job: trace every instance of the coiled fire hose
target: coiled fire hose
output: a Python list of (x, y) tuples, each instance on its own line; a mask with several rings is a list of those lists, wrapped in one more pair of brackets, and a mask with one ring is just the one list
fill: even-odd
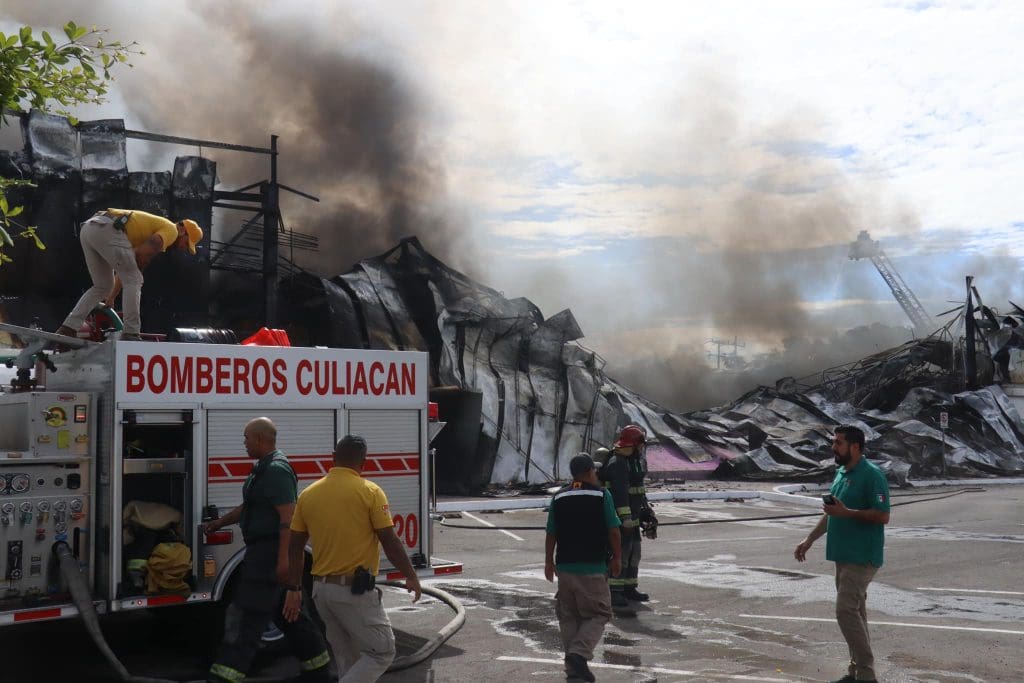
[[(119, 676), (121, 681), (128, 683), (183, 683), (169, 679), (133, 676), (120, 661), (110, 647), (102, 632), (86, 579), (80, 570), (78, 561), (65, 541), (59, 541), (52, 546), (52, 551), (58, 560), (61, 574), (67, 584), (73, 601), (90, 636), (104, 657)], [(387, 671), (397, 671), (415, 666), (430, 657), (435, 651), (464, 625), (466, 617), (465, 608), (455, 597), (445, 591), (429, 586), (424, 586), (422, 592), (443, 602), (455, 611), (455, 616), (430, 640), (413, 653), (395, 659)], [(290, 676), (286, 678), (246, 677), (247, 683), (281, 683), (292, 680)], [(379, 585), (402, 587), (401, 582), (383, 581)]]

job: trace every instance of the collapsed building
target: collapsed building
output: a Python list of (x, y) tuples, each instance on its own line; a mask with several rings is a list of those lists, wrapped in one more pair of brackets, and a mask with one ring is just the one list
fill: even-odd
[[(472, 493), (493, 485), (542, 485), (569, 477), (568, 462), (576, 453), (610, 446), (620, 427), (633, 422), (648, 429), (648, 469), (656, 476), (684, 479), (717, 477), (824, 480), (834, 472), (829, 440), (836, 424), (854, 423), (866, 431), (869, 456), (878, 460), (894, 480), (938, 476), (992, 476), (1024, 473), (1024, 425), (1016, 406), (1024, 335), (1017, 331), (1024, 317), (1020, 309), (1003, 318), (979, 303), (970, 287), (962, 314), (934, 334), (812, 378), (782, 380), (773, 387), (761, 387), (722, 407), (686, 413), (671, 412), (606, 375), (604, 359), (581, 343), (584, 334), (569, 308), (548, 317), (526, 298), (508, 298), (442, 263), (413, 237), (335, 277), (321, 277), (288, 264), (281, 280), (250, 254), (228, 249), (237, 239), (227, 240), (211, 259), (210, 224), (218, 200), (245, 201), (250, 194), (216, 190), (216, 165), (203, 157), (179, 157), (169, 172), (143, 173), (127, 171), (124, 125), (118, 121), (68, 123), (66, 119), (33, 113), (22, 119), (26, 150), (0, 154), (0, 174), (32, 179), (36, 186), (19, 188), (11, 203), (24, 204), (48, 248), (44, 253), (19, 244), (12, 263), (0, 268), (0, 317), (24, 324), (34, 317), (51, 330), (89, 284), (74, 227), (97, 209), (113, 206), (196, 216), (208, 235), (197, 260), (169, 258), (147, 270), (142, 315), (147, 331), (168, 334), (181, 327), (234, 327), (245, 333), (260, 324), (258, 301), (278, 301), (276, 316), (298, 344), (356, 348), (429, 351), (431, 394), (447, 426), (435, 441), (438, 491)], [(211, 263), (240, 275), (229, 289), (211, 287)]]
[[(291, 310), (293, 330), (310, 335), (309, 343), (374, 348), (428, 350), (431, 358), (432, 396), (449, 425), (438, 439), (438, 482), (443, 491), (476, 491), (490, 484), (542, 484), (568, 477), (567, 463), (575, 453), (610, 446), (618, 429), (631, 422), (645, 426), (652, 441), (647, 450), (648, 468), (657, 476), (680, 478), (722, 477), (809, 480), (827, 479), (835, 472), (829, 443), (835, 426), (851, 422), (866, 431), (869, 452), (896, 481), (922, 477), (1010, 475), (1024, 473), (1024, 425), (1015, 405), (1016, 387), (993, 385), (994, 368), (985, 349), (974, 354), (981, 367), (973, 382), (983, 387), (964, 391), (964, 342), (952, 337), (955, 319), (935, 334), (800, 381), (786, 378), (773, 387), (761, 387), (722, 407), (680, 414), (655, 404), (606, 375), (604, 360), (580, 343), (583, 332), (568, 308), (547, 318), (528, 299), (509, 299), (443, 264), (411, 237), (382, 255), (362, 261), (347, 273), (329, 279), (304, 275), (287, 282), (291, 300), (304, 302)], [(998, 339), (1024, 341), (1024, 337), (999, 333)]]

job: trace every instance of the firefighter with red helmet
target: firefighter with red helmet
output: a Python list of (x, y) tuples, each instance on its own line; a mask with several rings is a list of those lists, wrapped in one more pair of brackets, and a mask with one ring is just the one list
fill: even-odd
[(631, 423), (621, 430), (607, 463), (600, 469), (600, 478), (611, 492), (616, 511), (621, 521), (622, 567), (620, 574), (609, 578), (613, 607), (627, 607), (630, 600), (643, 602), (649, 600), (649, 596), (638, 591), (638, 569), (641, 556), (641, 531), (650, 538), (655, 538), (657, 521), (651, 511), (647, 501), (644, 483), (647, 469), (643, 455), (646, 441), (646, 432), (643, 427)]

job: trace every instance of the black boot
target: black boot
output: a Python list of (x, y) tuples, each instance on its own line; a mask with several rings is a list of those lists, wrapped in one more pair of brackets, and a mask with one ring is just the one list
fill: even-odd
[(650, 600), (650, 596), (645, 593), (639, 592), (635, 586), (628, 586), (624, 592), (624, 596), (629, 600), (640, 602), (646, 602)]
[(582, 656), (578, 654), (571, 653), (565, 656), (565, 663), (567, 678), (572, 679), (579, 679), (591, 683), (597, 680), (588, 667), (586, 659)]
[(611, 590), (611, 606), (614, 608), (623, 608), (629, 606), (629, 602), (623, 590), (613, 589), (615, 590)]

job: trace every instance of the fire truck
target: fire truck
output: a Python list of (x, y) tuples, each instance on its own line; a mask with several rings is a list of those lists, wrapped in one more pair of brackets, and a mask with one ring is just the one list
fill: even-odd
[[(421, 576), (460, 573), (462, 564), (432, 558), (429, 507), (429, 443), (439, 426), (427, 398), (428, 354), (413, 352), (110, 340), (97, 343), (71, 339), (74, 349), (57, 354), (41, 350), (55, 335), (0, 323), (0, 330), (15, 334), (29, 344), (18, 356), (18, 376), (0, 396), (0, 539), (6, 589), (0, 600), (0, 625), (73, 617), (78, 614), (54, 557), (56, 544), (70, 549), (90, 587), (96, 612), (105, 613), (220, 600), (228, 594), (245, 550), (236, 526), (204, 535), (202, 523), (240, 504), (243, 484), (253, 464), (243, 448), (242, 429), (253, 417), (268, 416), (278, 428), (278, 447), (289, 456), (301, 490), (329, 472), (335, 441), (347, 433), (363, 435), (369, 447), (363, 475), (381, 486), (388, 497), (396, 531)], [(170, 592), (152, 588), (132, 573), (130, 512), (152, 504), (176, 519), (181, 543), (189, 548), (192, 567), (186, 578), (187, 589)], [(396, 578), (393, 568), (381, 566), (386, 578)]]

